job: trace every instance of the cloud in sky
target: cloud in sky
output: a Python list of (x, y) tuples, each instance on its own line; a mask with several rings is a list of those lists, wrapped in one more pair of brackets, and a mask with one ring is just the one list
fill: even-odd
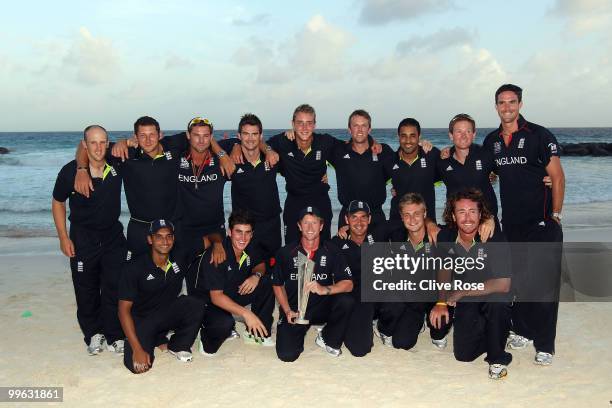
[(271, 15), (267, 13), (260, 13), (253, 16), (239, 16), (229, 18), (229, 23), (235, 26), (244, 27), (248, 27), (258, 25), (265, 25), (269, 23)]
[(414, 36), (407, 40), (398, 42), (396, 50), (399, 55), (407, 55), (415, 51), (436, 52), (448, 48), (465, 45), (473, 43), (476, 37), (476, 33), (460, 27), (456, 27), (451, 29), (442, 29), (426, 36)]
[(383, 25), (394, 21), (405, 20), (414, 20), (424, 15), (434, 13), (446, 11), (454, 7), (452, 0), (364, 0), (359, 19), (362, 22), (371, 25)]
[(244, 67), (255, 67), (257, 74), (257, 81), (261, 83), (270, 84), (284, 83), (303, 78), (315, 79), (324, 82), (334, 81), (342, 77), (345, 72), (344, 61), (348, 50), (355, 40), (352, 34), (330, 24), (320, 15), (315, 15), (293, 36), (284, 41), (273, 43), (254, 37), (249, 38), (246, 44), (237, 50), (232, 59), (238, 65)]
[(609, 29), (612, 22), (612, 1), (608, 0), (556, 0), (549, 12), (551, 16), (567, 19), (568, 23), (567, 28), (572, 32), (581, 35), (602, 29)]
[(63, 61), (63, 67), (67, 70), (74, 70), (76, 73), (76, 78), (81, 84), (88, 85), (97, 85), (107, 83), (113, 81), (120, 69), (120, 59), (119, 54), (114, 48), (111, 40), (93, 36), (87, 28), (83, 27), (79, 31), (79, 36), (68, 52)]

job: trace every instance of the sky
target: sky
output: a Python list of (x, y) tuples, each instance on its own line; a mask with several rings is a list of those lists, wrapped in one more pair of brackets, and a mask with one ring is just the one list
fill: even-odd
[(288, 128), (294, 107), (305, 102), (316, 107), (318, 128), (344, 128), (351, 111), (362, 107), (371, 113), (374, 128), (394, 128), (403, 117), (416, 117), (423, 127), (446, 127), (451, 117), (462, 112), (471, 114), (482, 128), (499, 125), (494, 108), (494, 92), (501, 83), (514, 83), (524, 88), (522, 113), (528, 120), (550, 127), (612, 126), (612, 0), (470, 0), (407, 0), (269, 1), (247, 2), (242, 1), (132, 0), (82, 1), (57, 0), (52, 2), (42, 1), (4, 3), (0, 19), (0, 131), (57, 131), (82, 130), (87, 124), (98, 123), (110, 130), (128, 130), (139, 116), (150, 115), (159, 120), (163, 129), (183, 129), (193, 116), (208, 116), (218, 129), (235, 129), (241, 115), (249, 111), (261, 117), (265, 128)]

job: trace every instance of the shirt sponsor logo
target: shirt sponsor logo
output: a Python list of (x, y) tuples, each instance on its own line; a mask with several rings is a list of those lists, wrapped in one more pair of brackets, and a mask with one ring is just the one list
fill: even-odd
[(522, 149), (524, 148), (524, 144), (525, 140), (526, 139), (522, 138), (519, 141), (518, 145), (518, 149)]
[(82, 261), (78, 261), (77, 264), (77, 271), (79, 272), (83, 272), (84, 270), (84, 266)]
[(126, 261), (129, 261), (130, 260), (132, 255), (131, 251), (128, 250), (126, 256)]
[(402, 244), (400, 247), (401, 250), (406, 250), (406, 248), (405, 244)]
[(180, 269), (178, 265), (174, 262), (171, 264), (173, 269), (175, 273), (179, 273), (180, 271)]
[(296, 269), (298, 265), (298, 257), (293, 257), (293, 265)]
[(431, 252), (431, 244), (429, 243), (425, 243), (424, 245), (425, 253), (428, 254)]
[(156, 279), (155, 278), (152, 274), (149, 274), (146, 279), (147, 281), (152, 280)]
[(172, 155), (170, 151), (167, 151), (163, 154), (165, 155), (167, 160), (172, 160)]
[(326, 256), (324, 255), (322, 256), (321, 257), (320, 262), (320, 266), (325, 267), (326, 265)]
[(315, 160), (321, 160), (321, 151), (319, 150), (317, 150), (315, 156)]
[(548, 144), (548, 146), (550, 150), (551, 154), (556, 154), (558, 153), (558, 149), (556, 144), (551, 142), (551, 143)]
[(179, 174), (179, 180), (180, 182), (191, 183), (195, 183), (208, 182), (215, 181), (218, 179), (218, 175), (214, 173), (213, 174), (205, 175), (204, 174), (199, 177), (197, 177), (194, 175), (185, 175)]
[(484, 248), (478, 248), (477, 255), (478, 258), (486, 258), (487, 256), (488, 255), (484, 252)]
[(476, 170), (482, 170), (482, 164), (481, 160), (476, 160), (475, 164), (476, 168)]
[(215, 165), (215, 158), (213, 157), (211, 157), (209, 165), (209, 167), (211, 167)]
[(243, 169), (239, 167), (237, 171), (235, 172), (238, 174), (244, 173)]
[(345, 272), (348, 276), (352, 276), (352, 273), (350, 267), (347, 266), (344, 270)]
[(367, 240), (369, 244), (369, 245), (373, 245), (375, 242), (373, 236), (370, 234), (367, 235)]
[(425, 158), (421, 158), (420, 162), (421, 168), (425, 168), (427, 167), (427, 163)]
[(452, 171), (453, 169), (451, 165), (449, 165), (446, 169), (446, 171)]
[(294, 156), (293, 152), (289, 152), (287, 155), (291, 157), (295, 157)]
[(110, 168), (110, 172), (112, 175), (113, 176), (117, 176), (117, 173), (115, 169), (113, 169), (115, 168), (111, 166)]
[(504, 157), (497, 159), (495, 159), (496, 164), (499, 166), (518, 164), (526, 164), (527, 162), (527, 158), (523, 156), (513, 156), (511, 157)]
[(350, 155), (348, 153), (344, 155), (343, 158), (346, 159), (350, 159)]
[(188, 169), (189, 168), (189, 164), (186, 158), (182, 157), (181, 160), (180, 164), (180, 168), (184, 169)]
[(396, 170), (399, 169), (399, 166), (396, 164), (395, 163), (392, 169), (392, 170)]
[(501, 143), (499, 142), (495, 142), (494, 145), (494, 154), (499, 154), (501, 151)]
[(342, 247), (342, 249), (349, 249), (349, 246), (345, 243)]
[(373, 162), (377, 162), (378, 161), (378, 157), (376, 153), (375, 155), (373, 152), (372, 156), (372, 160)]

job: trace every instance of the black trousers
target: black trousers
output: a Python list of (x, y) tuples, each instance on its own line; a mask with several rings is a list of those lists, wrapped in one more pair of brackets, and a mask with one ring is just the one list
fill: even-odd
[[(371, 207), (371, 217), (372, 217), (370, 225), (370, 229), (377, 225), (383, 224), (387, 221), (384, 212), (381, 207)], [(347, 207), (343, 206), (339, 214), (338, 225), (338, 229), (339, 229), (347, 224), (345, 220), (345, 216), (347, 215)]]
[(256, 221), (253, 227), (253, 238), (251, 244), (259, 253), (266, 262), (275, 255), (282, 245), (282, 236), (281, 219), (280, 214), (276, 216), (265, 220)]
[[(157, 310), (149, 315), (144, 317), (133, 316), (135, 326), (136, 334), (142, 347), (150, 356), (151, 364), (153, 364), (155, 346), (159, 344), (158, 339), (172, 329), (174, 332), (168, 343), (168, 349), (176, 352), (183, 351), (190, 351), (191, 347), (195, 340), (204, 310), (202, 302), (195, 298), (190, 296), (179, 296), (173, 303), (163, 309)], [(124, 355), (124, 365), (131, 371), (135, 373), (133, 365), (133, 351), (129, 342), (126, 341)]]
[(135, 221), (134, 219), (130, 218), (127, 229), (127, 247), (129, 251), (129, 259), (134, 258), (143, 253), (147, 253), (150, 249), (147, 239), (148, 233), (149, 235), (150, 222)]
[(219, 220), (219, 222), (209, 226), (199, 227), (195, 227), (187, 226), (180, 222), (177, 222), (175, 234), (175, 243), (173, 251), (174, 259), (181, 265), (189, 266), (196, 256), (204, 251), (203, 242), (203, 237), (213, 233), (218, 233), (222, 239), (226, 236), (224, 220)]
[(526, 299), (532, 300), (540, 297), (545, 300), (556, 299), (559, 293), (561, 273), (563, 231), (561, 226), (552, 220), (546, 220), (543, 226), (538, 224), (528, 225), (511, 225), (503, 224), (503, 230), (509, 242), (541, 243), (547, 243), (544, 251), (537, 243), (531, 248), (527, 245), (512, 249), (513, 267), (512, 286), (516, 299), (512, 308), (512, 330), (517, 334), (533, 340), (535, 350), (554, 354), (559, 301), (534, 302), (521, 300)]
[(356, 285), (351, 293), (354, 299), (354, 305), (347, 327), (344, 340), (344, 344), (353, 356), (358, 357), (362, 357), (368, 354), (371, 350), (373, 346), (373, 331), (372, 322), (374, 318), (376, 303), (368, 302), (361, 302), (361, 289)]
[(104, 334), (109, 344), (124, 337), (118, 317), (118, 284), (122, 268), (126, 258), (126, 242), (123, 232), (122, 224), (117, 225), (107, 231), (95, 231), (72, 224), (70, 230), (70, 236), (75, 246), (76, 256), (70, 259), (70, 264), (77, 307), (77, 319), (84, 336), (84, 343), (89, 344), (91, 337), (98, 333)]
[(311, 307), (309, 304), (305, 317), (310, 321), (309, 325), (292, 324), (288, 323), (282, 310), (279, 310), (279, 320), (277, 326), (276, 351), (279, 359), (286, 362), (292, 362), (296, 360), (304, 350), (304, 338), (311, 324), (322, 324), (326, 323), (322, 332), (322, 336), (326, 344), (331, 347), (336, 349), (340, 348), (345, 338), (345, 334), (355, 301), (351, 293), (341, 293), (339, 294), (323, 297), (315, 304)]
[(427, 302), (389, 302), (385, 303), (381, 303), (379, 308), (378, 323), (379, 332), (387, 336), (392, 336), (392, 343), (395, 348), (408, 350), (414, 347), (416, 343), (425, 321), (430, 331), (431, 338), (435, 340), (440, 340), (444, 338), (450, 330), (452, 323), (452, 308), (450, 308), (449, 313), (451, 317), (450, 321), (444, 323), (440, 329), (436, 328), (431, 325), (429, 314), (435, 303)]
[(454, 315), (454, 329), (453, 338), (455, 358), (459, 361), (469, 362), (474, 360), (486, 352), (485, 360), (490, 364), (501, 364), (508, 365), (512, 360), (512, 355), (505, 351), (506, 340), (509, 332), (511, 311), (508, 303), (500, 302), (459, 302), (455, 308)]
[[(235, 325), (235, 321), (232, 314), (222, 309), (211, 303), (206, 305), (200, 333), (204, 351), (208, 353), (216, 353), (230, 334)], [(245, 295), (241, 295), (236, 292), (224, 293), (241, 306), (251, 305), (251, 311), (261, 320), (269, 334), (271, 333), (272, 321), (272, 316), (275, 300), (270, 279), (268, 275), (264, 275), (253, 292)]]
[(290, 194), (287, 195), (284, 205), (283, 216), (285, 244), (296, 241), (302, 236), (297, 225), (300, 212), (308, 206), (316, 207), (321, 213), (324, 219), (324, 225), (321, 234), (321, 240), (324, 241), (331, 239), (331, 222), (333, 215), (330, 199), (328, 193), (305, 196), (297, 196)]

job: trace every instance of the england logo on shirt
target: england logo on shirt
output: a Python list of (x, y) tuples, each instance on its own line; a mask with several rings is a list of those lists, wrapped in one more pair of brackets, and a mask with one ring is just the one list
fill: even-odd
[(165, 155), (167, 160), (172, 160), (172, 155), (170, 151), (167, 151), (163, 154)]
[(264, 170), (267, 172), (271, 170), (269, 169), (271, 169), (269, 164), (268, 162), (264, 162)]
[(181, 157), (180, 168), (184, 169), (188, 169), (189, 168), (189, 164), (186, 158), (185, 157)]
[(425, 243), (424, 245), (425, 253), (428, 254), (431, 252), (431, 244), (429, 243)]
[(373, 152), (372, 156), (372, 160), (373, 162), (377, 162), (378, 161), (378, 157), (376, 153), (375, 155)]
[(484, 248), (478, 248), (477, 257), (480, 258), (486, 258), (487, 256), (485, 252), (484, 253)]
[(215, 161), (214, 157), (211, 157), (210, 161), (209, 166), (213, 166), (215, 165)]
[(482, 164), (481, 160), (476, 160), (475, 165), (476, 165), (476, 169), (478, 170), (482, 170)]
[(319, 150), (317, 150), (315, 156), (315, 160), (321, 160), (321, 151)]
[(178, 265), (174, 262), (171, 264), (173, 269), (175, 273), (179, 273), (180, 271), (180, 269)]
[(373, 245), (375, 242), (373, 236), (370, 234), (367, 235), (367, 240), (369, 244), (369, 245)]
[(298, 257), (293, 257), (293, 266), (297, 268), (298, 264)]
[(79, 272), (83, 272), (84, 270), (84, 266), (82, 261), (78, 261), (77, 264), (77, 271)]
[(426, 168), (427, 166), (426, 160), (425, 158), (421, 158), (420, 162), (421, 168)]
[(554, 143), (549, 143), (548, 146), (550, 150), (551, 154), (557, 154), (558, 152), (557, 145)]
[(494, 145), (494, 154), (498, 154), (501, 153), (501, 143), (499, 142), (495, 142)]
[(111, 171), (112, 176), (117, 176), (117, 173), (115, 169), (113, 169), (115, 168), (111, 166), (110, 169), (110, 173)]
[(320, 266), (325, 267), (326, 265), (326, 256), (324, 255), (322, 256), (321, 257), (320, 262)]
[(524, 144), (525, 140), (526, 139), (522, 138), (519, 141), (518, 145), (518, 149), (522, 149), (524, 148)]

